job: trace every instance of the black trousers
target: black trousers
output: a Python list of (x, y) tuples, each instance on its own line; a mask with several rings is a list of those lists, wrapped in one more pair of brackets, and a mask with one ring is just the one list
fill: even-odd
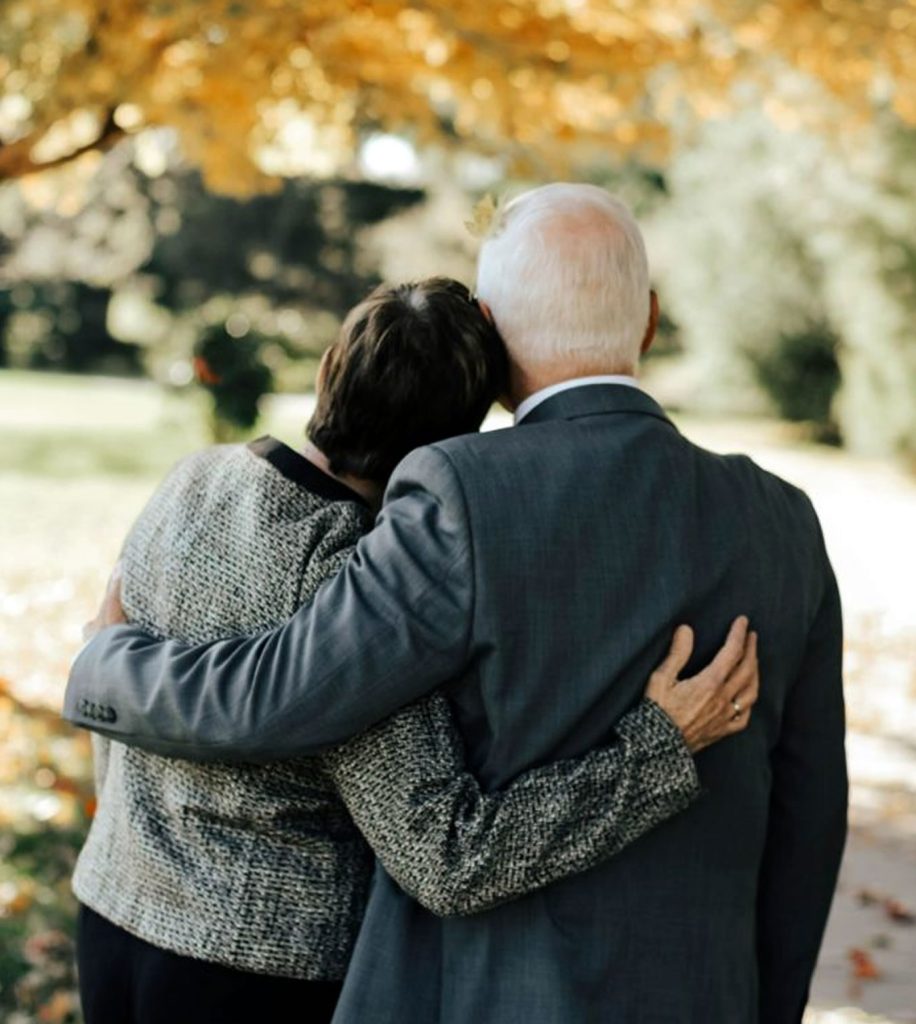
[(174, 954), (140, 940), (86, 907), (79, 907), (77, 950), (80, 990), (85, 1024), (287, 1024), (329, 1024), (342, 986), (337, 982), (309, 981), (256, 974)]

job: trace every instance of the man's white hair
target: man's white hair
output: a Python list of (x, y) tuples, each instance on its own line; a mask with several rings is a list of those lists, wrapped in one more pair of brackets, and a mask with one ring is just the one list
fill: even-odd
[(561, 364), (594, 372), (632, 372), (638, 360), (649, 317), (650, 293), (648, 262), (641, 232), (626, 205), (597, 185), (557, 183), (534, 189), (516, 198), (506, 208), (482, 246), (478, 260), (477, 295), (490, 306), (498, 328), (513, 359), (525, 368)]

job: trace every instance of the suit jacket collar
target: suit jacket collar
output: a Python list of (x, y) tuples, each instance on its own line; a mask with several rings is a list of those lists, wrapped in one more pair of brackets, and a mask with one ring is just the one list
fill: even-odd
[(652, 416), (676, 428), (659, 404), (641, 389), (617, 384), (591, 384), (567, 390), (550, 397), (533, 409), (517, 426), (523, 426), (559, 419), (571, 420), (591, 416), (625, 413)]

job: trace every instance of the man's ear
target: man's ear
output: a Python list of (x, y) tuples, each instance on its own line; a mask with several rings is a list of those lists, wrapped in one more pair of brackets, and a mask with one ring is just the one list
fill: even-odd
[(640, 354), (643, 355), (649, 350), (654, 340), (658, 325), (660, 313), (658, 298), (657, 294), (654, 289), (650, 291), (650, 307), (649, 318), (644, 336), (640, 348)]

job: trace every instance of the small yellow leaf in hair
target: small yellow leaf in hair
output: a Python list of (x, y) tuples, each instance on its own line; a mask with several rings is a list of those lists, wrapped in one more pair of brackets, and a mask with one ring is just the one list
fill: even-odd
[(488, 193), (475, 205), (472, 214), (472, 219), (465, 222), (465, 225), (472, 236), (479, 239), (486, 237), (492, 229), (498, 208), (494, 197)]

